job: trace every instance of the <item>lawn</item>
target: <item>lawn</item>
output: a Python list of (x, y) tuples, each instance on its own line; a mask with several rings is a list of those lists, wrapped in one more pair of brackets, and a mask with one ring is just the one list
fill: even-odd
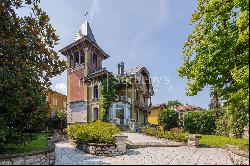
[(240, 149), (248, 152), (249, 145), (249, 141), (248, 139), (232, 138), (223, 136), (209, 135), (202, 135), (202, 137), (200, 141), (200, 144), (205, 145), (212, 146), (216, 146), (225, 147), (227, 145), (234, 145), (238, 147)]
[(6, 146), (3, 147), (5, 148), (0, 149), (0, 154), (9, 153), (11, 154), (16, 153), (20, 153), (33, 151), (38, 150), (46, 149), (48, 146), (47, 141), (48, 133), (39, 133), (36, 137), (35, 139), (30, 142), (29, 142), (24, 145), (23, 144), (21, 145), (10, 144)]

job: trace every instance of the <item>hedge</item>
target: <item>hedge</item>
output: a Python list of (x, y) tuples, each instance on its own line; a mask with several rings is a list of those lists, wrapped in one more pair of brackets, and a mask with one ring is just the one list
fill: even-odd
[(162, 126), (164, 129), (165, 130), (169, 130), (173, 128), (178, 127), (178, 121), (179, 116), (177, 112), (173, 110), (169, 109), (165, 109), (161, 111), (158, 116), (158, 124)]
[(145, 125), (142, 129), (142, 132), (147, 135), (152, 136), (159, 138), (165, 138), (163, 139), (173, 140), (179, 142), (187, 142), (188, 138), (188, 133), (183, 131), (183, 130), (178, 128), (174, 128), (168, 131), (163, 131), (157, 128), (146, 126)]
[(214, 134), (216, 129), (216, 125), (215, 122), (216, 120), (213, 112), (212, 111), (208, 111), (204, 110), (205, 111), (192, 112), (188, 112), (184, 117), (184, 129), (190, 133), (193, 134)]

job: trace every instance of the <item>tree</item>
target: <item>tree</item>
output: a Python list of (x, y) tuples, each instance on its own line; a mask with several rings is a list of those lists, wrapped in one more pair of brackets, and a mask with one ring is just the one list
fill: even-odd
[(175, 107), (177, 107), (183, 105), (182, 103), (177, 100), (169, 100), (166, 105), (167, 108), (172, 109)]
[(158, 116), (158, 124), (162, 126), (164, 129), (165, 130), (169, 130), (173, 128), (178, 127), (178, 119), (179, 117), (177, 112), (173, 110), (169, 109), (165, 109), (161, 111), (160, 112)]
[[(47, 114), (48, 106), (46, 100), (46, 93), (51, 83), (49, 79), (63, 72), (66, 68), (66, 62), (59, 59), (58, 53), (53, 50), (59, 39), (49, 21), (49, 17), (39, 6), (39, 0), (6, 0), (0, 2), (0, 76), (1, 80), (0, 89), (0, 118), (1, 116), (0, 130), (3, 135), (0, 142), (8, 143), (14, 140), (23, 141), (21, 137), (25, 138), (25, 133), (30, 132), (39, 131)], [(30, 8), (31, 10), (29, 15), (21, 17), (16, 14), (22, 8)]]
[(192, 15), (190, 22), (190, 24), (194, 24), (193, 32), (189, 35), (187, 40), (184, 45), (183, 52), (183, 66), (178, 69), (178, 72), (181, 77), (187, 77), (188, 81), (187, 86), (187, 95), (195, 95), (205, 87), (210, 86), (215, 87), (219, 89), (219, 98), (225, 101), (225, 106), (232, 108), (238, 112), (243, 116), (246, 116), (246, 111), (242, 110), (242, 108), (248, 109), (249, 101), (249, 40), (249, 0), (197, 0), (198, 4), (197, 8)]

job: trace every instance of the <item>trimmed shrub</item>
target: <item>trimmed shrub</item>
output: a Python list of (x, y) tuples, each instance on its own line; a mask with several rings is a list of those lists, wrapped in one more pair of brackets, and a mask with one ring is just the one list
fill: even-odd
[(146, 126), (142, 128), (142, 132), (147, 135), (152, 136), (154, 136), (158, 138), (162, 138), (170, 140), (172, 140), (180, 142), (187, 142), (188, 138), (188, 133), (183, 130), (178, 128), (174, 128), (168, 131), (163, 131), (158, 128), (148, 127), (150, 126)]
[(71, 139), (84, 143), (113, 143), (113, 136), (119, 133), (120, 131), (114, 124), (108, 123), (101, 121), (94, 121), (96, 122), (92, 122), (85, 124), (78, 124), (70, 126), (67, 130), (66, 130), (69, 137)]
[(184, 117), (184, 129), (190, 133), (193, 134), (214, 134), (216, 129), (215, 120), (216, 122), (214, 114), (212, 111), (207, 111), (203, 110), (205, 111), (192, 112), (188, 112)]
[(162, 126), (164, 129), (165, 130), (169, 130), (173, 128), (178, 127), (178, 113), (176, 111), (169, 109), (165, 109), (161, 111), (158, 116), (158, 124)]

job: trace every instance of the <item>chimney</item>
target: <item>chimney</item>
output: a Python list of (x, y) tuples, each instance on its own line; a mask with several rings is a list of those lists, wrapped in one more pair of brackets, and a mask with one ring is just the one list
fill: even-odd
[(120, 65), (120, 73), (123, 77), (124, 73), (124, 62), (121, 62)]
[(120, 71), (121, 66), (119, 62), (118, 67), (118, 75), (122, 74), (121, 73), (121, 69)]

